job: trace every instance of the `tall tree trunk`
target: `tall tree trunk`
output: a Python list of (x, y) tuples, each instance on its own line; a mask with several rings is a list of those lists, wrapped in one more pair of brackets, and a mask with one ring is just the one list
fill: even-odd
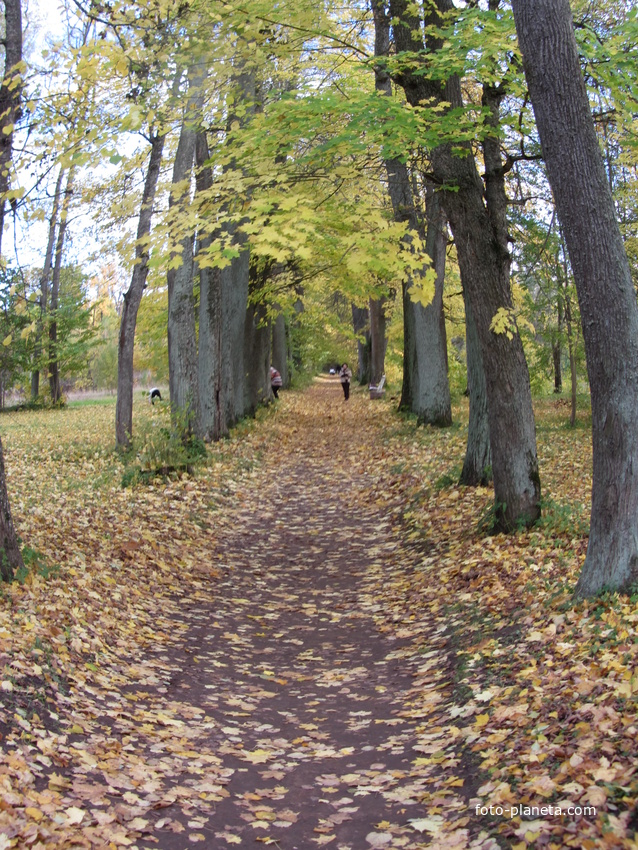
[[(419, 422), (441, 426), (451, 425), (452, 419), (447, 363), (447, 349), (443, 311), (443, 291), (445, 271), (445, 238), (443, 233), (444, 221), (438, 201), (431, 193), (426, 212), (427, 222), (426, 245), (437, 273), (434, 299), (427, 307), (412, 301), (409, 295), (409, 284), (403, 283), (404, 345), (403, 378), (400, 408), (416, 414)], [(409, 221), (410, 229), (422, 236), (423, 228), (417, 214), (414, 195), (406, 165), (394, 157), (385, 161), (389, 192), (396, 221)], [(386, 9), (385, 0), (373, 0), (372, 6), (375, 26), (375, 89), (387, 96), (392, 96), (391, 79), (383, 60), (390, 52), (390, 17)]]
[(469, 400), (469, 412), (468, 437), (465, 457), (459, 483), (466, 486), (486, 486), (492, 481), (490, 439), (485, 378), (478, 336), (469, 301), (464, 292), (466, 339), (467, 380)]
[(447, 342), (443, 309), (443, 297), (446, 262), (447, 236), (445, 216), (440, 204), (438, 195), (429, 186), (426, 203), (427, 230), (426, 235), (426, 250), (431, 259), (435, 273), (434, 296), (432, 301), (427, 307), (411, 301), (405, 308), (412, 312), (415, 331), (414, 347), (415, 351), (414, 375), (412, 383), (412, 412), (416, 413), (419, 422), (445, 428), (452, 424), (451, 402), (448, 377)]
[(562, 374), (561, 361), (562, 355), (561, 344), (559, 340), (555, 340), (552, 346), (552, 358), (554, 378), (554, 387), (553, 392), (559, 395), (562, 391)]
[[(219, 269), (211, 268), (199, 263), (200, 300), (199, 307), (198, 371), (199, 409), (199, 421), (198, 434), (205, 440), (219, 438), (217, 422), (220, 402), (219, 371), (216, 367), (219, 362), (221, 354), (221, 303), (220, 274)], [(210, 156), (207, 135), (204, 129), (197, 131), (195, 148), (196, 180), (196, 193), (201, 197), (213, 187), (212, 170), (209, 161)], [(212, 235), (200, 232), (198, 239), (198, 253), (204, 256), (212, 241)]]
[(138, 311), (148, 275), (149, 245), (153, 205), (161, 166), (165, 135), (157, 133), (151, 137), (151, 150), (145, 180), (138, 222), (134, 265), (129, 288), (124, 296), (118, 342), (118, 367), (116, 413), (116, 442), (118, 447), (127, 448), (130, 444), (132, 433), (133, 403), (133, 363), (135, 330)]
[(560, 302), (563, 306), (567, 338), (568, 355), (570, 372), (570, 389), (571, 393), (570, 418), (570, 427), (574, 427), (576, 422), (577, 404), (577, 380), (576, 357), (576, 344), (572, 316), (571, 301), (569, 291), (570, 277), (567, 248), (562, 227), (559, 228), (562, 247), (562, 281), (559, 277), (559, 285), (565, 293), (560, 296)]
[[(487, 208), (486, 201), (493, 194), (488, 179), (484, 187), (469, 145), (465, 146), (465, 155), (459, 155), (458, 148), (446, 143), (431, 151), (431, 169), (453, 232), (461, 276), (476, 324), (485, 371), (497, 524), (499, 530), (510, 530), (519, 526), (533, 524), (540, 515), (540, 486), (530, 382), (521, 339), (513, 323), (513, 307), (509, 277), (510, 259), (507, 242), (503, 240), (500, 218)], [(463, 105), (460, 82), (455, 75), (444, 85), (418, 72), (413, 66), (401, 72), (396, 78), (404, 89), (409, 104), (416, 109), (423, 102), (448, 103), (455, 109)], [(412, 15), (409, 0), (390, 0), (391, 16), (400, 22), (393, 30), (398, 52), (409, 52), (413, 57), (424, 53), (420, 21)], [(426, 25), (438, 23), (440, 14), (455, 10), (451, 0), (436, 0), (435, 7), (426, 16)], [(504, 333), (494, 333), (491, 328), (493, 318), (504, 311), (511, 318), (512, 328), (511, 339)], [(428, 49), (436, 49), (439, 43), (428, 35)]]
[[(245, 331), (249, 284), (249, 251), (241, 234), (231, 224), (222, 235), (229, 242), (236, 233), (241, 253), (222, 269), (212, 267), (200, 280), (200, 312), (198, 373), (200, 398), (200, 430), (203, 438), (217, 440), (229, 433), (230, 428), (245, 413), (246, 397), (245, 389), (246, 373), (244, 358)], [(235, 122), (241, 123), (247, 120), (254, 110), (254, 74), (250, 71), (238, 71), (232, 101), (242, 107), (227, 117), (227, 128), (230, 133)], [(198, 192), (205, 192), (212, 184), (212, 173), (204, 167), (209, 155), (205, 136), (200, 135), (197, 147), (197, 166)], [(236, 169), (236, 164), (231, 160), (228, 169)]]
[(564, 310), (563, 297), (560, 288), (560, 281), (557, 296), (557, 327), (556, 338), (552, 346), (552, 353), (554, 376), (554, 393), (558, 394), (562, 392), (562, 341)]
[(573, 325), (571, 317), (571, 306), (567, 298), (565, 306), (566, 306), (565, 314), (567, 330), (568, 347), (568, 351), (570, 370), (570, 396), (571, 400), (570, 409), (570, 426), (574, 427), (576, 422), (577, 404), (577, 372), (576, 365), (575, 346), (573, 330)]
[(270, 398), (271, 394), (270, 375), (270, 351), (271, 328), (267, 318), (267, 311), (264, 304), (248, 305), (244, 329), (244, 363), (247, 364), (243, 404), (244, 414), (253, 415), (258, 407)]
[(592, 595), (605, 588), (627, 588), (638, 581), (638, 375), (638, 311), (635, 292), (583, 80), (568, 0), (514, 0), (513, 9), (525, 72), (547, 170), (568, 250), (579, 302), (591, 392), (593, 453), (592, 507), (588, 550), (575, 593), (580, 596)]
[(37, 330), (37, 335), (34, 356), (34, 367), (31, 380), (31, 397), (34, 402), (39, 395), (40, 371), (40, 361), (42, 354), (43, 336), (48, 306), (48, 289), (51, 276), (56, 233), (62, 186), (65, 170), (61, 165), (56, 184), (53, 199), (53, 204), (50, 218), (47, 245), (42, 274), (40, 278), (40, 313)]
[(60, 214), (60, 219), (55, 251), (55, 257), (51, 285), (51, 291), (49, 333), (49, 350), (48, 365), (51, 400), (54, 405), (61, 400), (61, 389), (59, 367), (57, 329), (57, 312), (59, 304), (59, 292), (61, 276), (63, 252), (75, 174), (75, 170), (73, 166), (68, 173)]
[(21, 114), (21, 102), (23, 83), (19, 68), (22, 58), (22, 44), (23, 40), (21, 8), (21, 0), (4, 0), (5, 31), (3, 40), (5, 56), (4, 74), (0, 88), (0, 254), (5, 221), (6, 195), (10, 187), (14, 131), (14, 127)]
[(12, 581), (15, 570), (23, 566), (23, 562), (18, 540), (13, 524), (7, 492), (3, 451), (0, 440), (0, 570), (0, 581)]
[(207, 269), (200, 283), (199, 359), (198, 363), (200, 402), (200, 435), (207, 440), (218, 440), (228, 434), (230, 429), (245, 412), (244, 388), (245, 384), (244, 347), (248, 297), (249, 255), (247, 249), (223, 269), (215, 268)]
[(357, 337), (357, 374), (358, 380), (361, 385), (366, 385), (371, 383), (371, 355), (370, 322), (369, 307), (358, 307), (353, 302), (352, 307), (353, 328), (354, 332)]
[[(20, 0), (5, 0), (5, 60), (4, 75), (0, 89), (0, 258), (2, 258), (2, 240), (6, 199), (6, 194), (10, 184), (10, 170), (13, 146), (13, 127), (19, 115), (22, 90), (21, 80), (15, 69), (22, 60), (22, 21)], [(15, 570), (23, 566), (23, 560), (12, 520), (7, 489), (2, 444), (0, 439), (0, 578), (5, 581), (11, 581)]]
[[(168, 298), (168, 338), (169, 388), (173, 421), (186, 433), (199, 426), (199, 397), (197, 363), (197, 345), (195, 327), (195, 307), (193, 289), (194, 257), (193, 233), (186, 233), (178, 242), (173, 232), (172, 237), (177, 243), (172, 247), (167, 276)], [(183, 119), (173, 170), (171, 194), (169, 200), (169, 215), (173, 215), (173, 227), (178, 234), (183, 231), (178, 219), (185, 214), (185, 207), (189, 205), (190, 183), (195, 155), (196, 131), (188, 114)], [(181, 262), (177, 265), (175, 259), (181, 255)]]
[(283, 387), (290, 387), (290, 377), (288, 365), (288, 344), (286, 323), (286, 319), (283, 312), (279, 312), (272, 324), (272, 334), (271, 347), (272, 355), (271, 359), (273, 365), (281, 375)]
[(370, 337), (370, 363), (371, 383), (377, 386), (385, 371), (385, 354), (387, 345), (386, 322), (385, 306), (387, 298), (383, 297), (376, 299), (370, 298), (369, 303)]

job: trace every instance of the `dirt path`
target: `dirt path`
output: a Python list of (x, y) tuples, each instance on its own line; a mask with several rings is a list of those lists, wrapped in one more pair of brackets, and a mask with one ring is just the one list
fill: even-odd
[[(210, 579), (179, 609), (167, 628), (173, 638), (157, 643), (155, 651), (122, 664), (122, 669), (71, 694), (82, 727), (68, 737), (68, 759), (59, 759), (42, 774), (41, 794), (67, 794), (62, 825), (81, 824), (82, 843), (63, 846), (181, 850), (198, 844), (207, 848), (275, 846), (281, 850), (301, 850), (326, 845), (342, 850), (425, 847), (437, 833), (446, 808), (446, 843), (434, 839), (434, 847), (492, 847), (469, 836), (467, 800), (458, 787), (456, 761), (436, 719), (436, 707), (450, 687), (445, 637), (422, 630), (415, 644), (413, 631), (391, 613), (383, 594), (384, 577), (402, 570), (408, 577), (420, 555), (404, 546), (403, 532), (384, 503), (376, 504), (380, 476), (390, 476), (378, 454), (375, 469), (368, 469), (365, 446), (381, 439), (382, 412), (361, 395), (344, 404), (335, 381), (314, 385), (298, 402), (289, 398), (263, 427), (264, 460), (233, 496), (231, 511), (217, 529), (214, 514), (208, 518), (218, 539)], [(459, 817), (450, 832), (450, 812)], [(187, 557), (203, 557), (194, 549)]]
[[(366, 594), (366, 575), (372, 565), (390, 557), (397, 546), (382, 515), (357, 501), (356, 492), (366, 485), (345, 454), (318, 434), (311, 436), (312, 423), (305, 422), (302, 450), (281, 458), (276, 477), (259, 482), (237, 513), (234, 533), (221, 543), (220, 559), (224, 578), (212, 589), (210, 605), (198, 604), (183, 613), (189, 629), (171, 657), (172, 674), (164, 698), (178, 717), (202, 710), (211, 729), (192, 746), (220, 758), (212, 772), (223, 780), (223, 794), (209, 806), (200, 832), (208, 838), (251, 846), (266, 841), (293, 850), (331, 843), (340, 848), (366, 848), (373, 846), (413, 846), (416, 834), (406, 821), (424, 814), (418, 802), (423, 780), (411, 775), (418, 721), (406, 715), (413, 683), (411, 666), (402, 659), (401, 642), (377, 633)], [(179, 848), (186, 846), (183, 833), (170, 833), (170, 825), (152, 846)], [(186, 826), (191, 814), (176, 804), (160, 814)]]

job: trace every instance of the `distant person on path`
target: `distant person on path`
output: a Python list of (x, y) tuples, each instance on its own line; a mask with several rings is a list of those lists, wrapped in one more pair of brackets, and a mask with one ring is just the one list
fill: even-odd
[(346, 402), (349, 398), (350, 386), (350, 381), (352, 377), (352, 373), (347, 364), (348, 363), (344, 363), (341, 368), (339, 372), (339, 376), (342, 386), (344, 394), (344, 399)]
[(271, 386), (275, 399), (278, 399), (278, 392), (284, 383), (280, 374), (275, 368), (271, 366), (270, 371)]

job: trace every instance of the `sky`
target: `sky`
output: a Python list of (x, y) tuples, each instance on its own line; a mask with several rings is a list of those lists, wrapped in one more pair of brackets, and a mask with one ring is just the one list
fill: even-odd
[[(24, 57), (28, 64), (41, 67), (45, 63), (40, 57), (41, 52), (53, 41), (63, 38), (65, 31), (65, 13), (64, 3), (57, 0), (27, 0), (26, 5), (23, 0)], [(30, 221), (27, 225), (20, 216), (14, 233), (12, 219), (3, 239), (8, 260), (12, 265), (16, 263), (23, 267), (42, 267), (48, 234), (48, 222)], [(73, 244), (71, 249), (74, 260), (81, 262), (87, 258), (93, 246), (81, 234), (83, 229), (91, 225), (90, 220), (85, 217), (81, 222), (76, 221), (70, 225), (69, 232)], [(27, 173), (22, 173), (19, 182), (27, 188), (32, 184), (32, 177)]]
[(36, 37), (36, 43), (43, 46), (47, 33), (56, 37), (61, 37), (63, 30), (63, 4), (55, 0), (28, 0), (26, 18), (33, 20), (38, 30)]

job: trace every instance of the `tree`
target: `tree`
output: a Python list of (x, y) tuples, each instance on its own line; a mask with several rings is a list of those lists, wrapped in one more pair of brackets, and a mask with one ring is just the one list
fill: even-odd
[[(250, 408), (246, 379), (251, 363), (244, 360), (251, 349), (247, 340), (247, 321), (252, 325), (253, 315), (247, 317), (250, 273), (250, 248), (231, 213), (246, 203), (247, 197), (227, 198), (224, 205), (208, 204), (207, 195), (213, 185), (208, 156), (206, 137), (201, 133), (198, 157), (199, 181), (198, 192), (202, 213), (199, 238), (203, 241), (200, 259), (200, 290), (198, 376), (200, 400), (200, 436), (208, 440), (217, 440), (228, 434), (229, 430)], [(230, 86), (229, 111), (226, 117), (227, 130), (223, 145), (228, 151), (224, 171), (226, 178), (241, 183), (240, 170), (233, 154), (233, 136), (253, 115), (255, 96), (255, 69), (241, 67), (246, 60), (240, 53), (247, 48), (239, 40), (236, 72)], [(226, 263), (223, 267), (206, 261), (205, 249), (218, 247), (222, 241), (229, 246)], [(221, 231), (215, 227), (216, 216), (230, 214)], [(218, 241), (217, 247), (207, 235), (214, 234)], [(202, 270), (213, 265), (202, 278)], [(214, 221), (204, 226), (206, 218)]]
[(2, 131), (0, 135), (0, 235), (4, 229), (6, 205), (15, 197), (10, 195), (11, 173), (15, 124), (21, 115), (21, 102), (23, 86), (22, 71), (22, 19), (21, 0), (4, 0), (5, 35), (3, 40), (4, 52), (4, 73), (0, 88), (0, 123)]
[(129, 288), (124, 296), (118, 342), (118, 358), (116, 420), (116, 442), (119, 448), (128, 448), (132, 435), (133, 391), (133, 359), (135, 330), (138, 310), (145, 287), (148, 274), (149, 244), (153, 206), (161, 165), (165, 136), (165, 132), (157, 131), (151, 133), (151, 145), (138, 221), (135, 251), (135, 261)]
[(448, 375), (447, 346), (443, 300), (446, 263), (447, 235), (447, 223), (437, 195), (429, 185), (425, 204), (427, 221), (425, 239), (426, 248), (435, 275), (431, 301), (427, 304), (415, 300), (410, 289), (404, 290), (403, 297), (404, 321), (404, 350), (403, 381), (400, 408), (414, 412), (420, 423), (446, 427), (452, 424), (451, 402)]
[(48, 309), (48, 291), (53, 265), (53, 261), (56, 238), (56, 230), (58, 223), (58, 216), (62, 186), (65, 171), (64, 167), (60, 166), (54, 192), (51, 212), (49, 220), (49, 227), (46, 252), (40, 282), (39, 315), (36, 328), (36, 341), (31, 383), (31, 397), (33, 401), (37, 400), (40, 390), (40, 360), (43, 343), (42, 335), (44, 330), (44, 324)]
[[(3, 259), (2, 250), (2, 238), (4, 226), (4, 215), (10, 184), (10, 171), (13, 147), (14, 125), (19, 114), (22, 84), (20, 73), (20, 67), (22, 60), (22, 21), (21, 0), (5, 0), (5, 63), (3, 79), (0, 85), (0, 263)], [(0, 578), (5, 581), (11, 580), (15, 570), (23, 566), (23, 561), (12, 519), (6, 483), (3, 448), (0, 440)]]
[[(454, 236), (461, 276), (476, 325), (485, 372), (497, 525), (502, 531), (533, 524), (540, 515), (540, 486), (530, 382), (521, 340), (514, 319), (510, 283), (510, 259), (506, 229), (502, 228), (500, 190), (482, 182), (469, 143), (444, 140), (430, 151), (431, 170)], [(424, 66), (424, 46), (419, 18), (414, 16), (414, 6), (405, 0), (390, 0), (390, 10), (395, 23), (393, 30), (398, 56), (396, 78), (405, 91), (407, 100), (415, 110), (429, 104), (440, 105), (445, 112), (464, 110), (460, 79), (454, 74), (444, 81), (429, 77)], [(426, 49), (435, 52), (441, 45), (441, 38), (436, 32), (444, 14), (455, 12), (452, 0), (436, 0), (427, 10), (425, 17)], [(494, 323), (499, 317), (504, 323), (502, 333)]]
[(352, 307), (353, 328), (357, 339), (357, 377), (360, 384), (365, 385), (371, 383), (371, 368), (370, 363), (371, 355), (370, 322), (369, 308), (357, 306), (353, 302)]
[[(447, 358), (443, 301), (446, 250), (445, 219), (438, 199), (430, 186), (426, 203), (426, 249), (433, 265), (435, 276), (433, 293), (429, 304), (411, 298), (411, 281), (406, 281), (402, 288), (404, 324), (404, 345), (403, 378), (400, 408), (414, 413), (420, 423), (442, 426), (450, 425), (452, 421), (451, 404), (447, 368)], [(417, 200), (415, 196), (415, 181), (411, 179), (406, 163), (396, 157), (385, 159), (388, 187), (396, 220), (408, 222), (410, 232), (409, 239), (417, 235), (423, 238), (423, 225), (417, 213)], [(391, 96), (391, 78), (387, 66), (387, 58), (390, 48), (390, 18), (383, 0), (373, 0), (372, 6), (375, 30), (375, 89), (386, 97)]]
[(579, 300), (591, 390), (592, 410), (593, 472), (590, 535), (586, 559), (575, 591), (578, 596), (594, 595), (604, 587), (626, 588), (638, 581), (638, 369), (638, 305), (583, 79), (568, 0), (514, 0), (513, 9), (524, 68), (548, 175), (566, 241)]
[(288, 326), (285, 315), (278, 305), (274, 305), (275, 313), (272, 323), (271, 356), (272, 365), (280, 372), (282, 380), (282, 386), (287, 387), (290, 385), (289, 362)]
[(370, 362), (371, 384), (378, 385), (385, 371), (385, 356), (387, 344), (386, 325), (387, 320), (386, 311), (387, 297), (383, 296), (369, 299), (370, 351)]
[(189, 93), (174, 161), (169, 207), (171, 244), (167, 270), (169, 387), (173, 420), (189, 432), (199, 424), (199, 397), (197, 363), (197, 344), (195, 332), (195, 307), (193, 291), (194, 257), (194, 233), (192, 228), (184, 228), (178, 223), (190, 201), (190, 186), (195, 154), (197, 131), (202, 105), (201, 88), (202, 80), (193, 80), (192, 70), (189, 74)]
[(60, 211), (60, 216), (55, 251), (55, 258), (51, 281), (51, 290), (49, 332), (48, 361), (49, 380), (52, 404), (57, 404), (61, 398), (61, 388), (59, 371), (57, 313), (59, 301), (63, 251), (68, 221), (69, 208), (72, 195), (75, 172), (75, 168), (71, 167), (68, 171), (66, 185)]
[(467, 380), (469, 402), (468, 437), (465, 456), (459, 483), (466, 486), (488, 485), (492, 479), (492, 462), (485, 376), (480, 345), (470, 302), (463, 291), (465, 311)]

